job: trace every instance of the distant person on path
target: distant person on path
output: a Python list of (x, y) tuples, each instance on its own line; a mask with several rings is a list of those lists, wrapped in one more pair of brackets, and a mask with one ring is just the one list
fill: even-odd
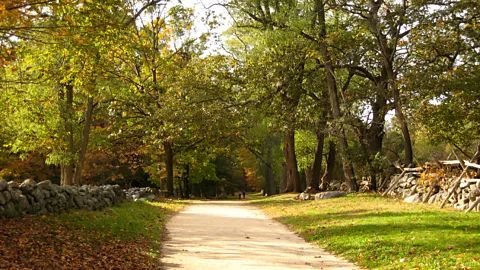
[(238, 194), (238, 198), (240, 201), (242, 194), (243, 193), (239, 191)]
[(245, 199), (246, 193), (244, 190), (242, 193), (243, 199)]

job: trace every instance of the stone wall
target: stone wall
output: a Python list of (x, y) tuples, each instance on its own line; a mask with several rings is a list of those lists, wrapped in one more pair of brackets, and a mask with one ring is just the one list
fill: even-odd
[(128, 201), (135, 201), (139, 200), (144, 201), (148, 200), (149, 201), (155, 200), (160, 194), (159, 190), (154, 188), (147, 187), (145, 188), (141, 188), (135, 187), (124, 191), (126, 195), (126, 197)]
[(127, 201), (146, 200), (153, 200), (159, 195), (158, 190), (149, 188), (135, 188), (128, 190), (123, 190), (117, 185), (91, 186), (60, 186), (53, 184), (49, 180), (37, 183), (32, 180), (28, 179), (20, 184), (12, 181), (7, 183), (6, 181), (0, 179), (0, 219), (10, 218), (30, 214), (60, 213), (68, 209), (82, 209), (97, 210)]
[[(408, 173), (403, 176), (392, 190), (388, 194), (392, 196), (403, 198), (405, 202), (416, 203), (422, 203), (430, 193), (432, 182), (428, 181), (423, 181), (420, 177), (420, 173)], [(480, 180), (476, 179), (463, 179), (459, 187), (455, 191), (447, 204), (459, 210), (465, 210), (469, 208), (470, 204), (474, 202), (480, 195)], [(443, 178), (435, 187), (428, 198), (427, 203), (432, 204), (441, 204), (447, 196), (456, 179), (452, 178)], [(480, 204), (473, 209), (473, 211), (480, 211)], [(392, 177), (391, 185), (393, 181), (399, 175)]]

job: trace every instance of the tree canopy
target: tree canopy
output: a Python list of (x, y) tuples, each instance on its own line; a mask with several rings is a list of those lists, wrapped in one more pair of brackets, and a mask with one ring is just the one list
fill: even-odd
[[(20, 181), (22, 177), (49, 178), (61, 184), (118, 183), (124, 185), (157, 185), (169, 195), (187, 196), (214, 196), (248, 189), (261, 190), (270, 195), (280, 192), (299, 192), (308, 187), (318, 190), (330, 188), (331, 181), (345, 182), (348, 191), (358, 191), (360, 179), (367, 179), (372, 190), (388, 175), (391, 164), (399, 162), (406, 166), (427, 161), (432, 150), (438, 158), (446, 156), (451, 149), (457, 149), (468, 158), (472, 156), (471, 146), (479, 140), (480, 96), (476, 86), (480, 80), (480, 6), (476, 1), (466, 0), (413, 1), (373, 0), (311, 0), (307, 1), (275, 0), (225, 1), (207, 8), (204, 18), (180, 1), (134, 0), (85, 1), (79, 0), (45, 1), (16, 0), (0, 3), (0, 177)], [(221, 20), (209, 9), (220, 6), (229, 19)], [(228, 23), (228, 28), (219, 39), (214, 37), (215, 28)], [(212, 42), (217, 42), (219, 50), (210, 49)], [(35, 169), (34, 163), (47, 169)]]

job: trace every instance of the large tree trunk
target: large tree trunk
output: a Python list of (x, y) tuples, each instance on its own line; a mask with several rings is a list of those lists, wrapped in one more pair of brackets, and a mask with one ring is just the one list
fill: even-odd
[(305, 169), (303, 169), (299, 171), (299, 188), (300, 192), (305, 191), (307, 188), (307, 174)]
[(385, 108), (380, 108), (377, 103), (373, 103), (372, 106), (373, 118), (371, 126), (367, 132), (367, 139), (369, 151), (370, 155), (375, 155), (381, 151), (383, 142), (385, 121), (385, 113), (378, 110), (385, 110)]
[[(391, 88), (393, 96), (395, 108), (395, 114), (400, 125), (403, 141), (405, 153), (405, 164), (408, 165), (413, 164), (413, 151), (407, 122), (402, 110), (403, 108), (400, 96), (400, 92), (397, 85), (396, 78), (397, 77), (393, 63), (396, 47), (396, 42), (389, 46), (386, 35), (383, 34), (378, 15), (380, 8), (384, 1), (377, 1), (371, 0), (370, 7), (370, 13), (368, 19), (370, 29), (375, 36), (381, 53), (383, 62)], [(399, 38), (396, 36), (391, 38), (394, 39)], [(399, 31), (397, 31), (396, 35), (399, 35)]]
[(337, 87), (334, 75), (334, 68), (327, 45), (325, 41), (327, 37), (326, 27), (325, 8), (323, 0), (316, 0), (316, 7), (320, 31), (320, 36), (321, 40), (319, 44), (320, 51), (324, 62), (327, 84), (333, 116), (336, 123), (336, 135), (338, 139), (340, 154), (342, 162), (345, 180), (347, 185), (348, 191), (357, 191), (358, 187), (350, 158), (348, 154), (348, 144), (343, 126), (342, 119), (338, 97)]
[(272, 167), (267, 165), (266, 168), (266, 192), (268, 195), (268, 196), (276, 194), (276, 187), (274, 175), (272, 168)]
[[(67, 156), (66, 160), (62, 167), (61, 174), (61, 185), (71, 185), (74, 183), (73, 174), (73, 162), (75, 152), (74, 148), (73, 125), (72, 120), (73, 122), (73, 85), (68, 84), (64, 86), (65, 90), (66, 98), (65, 109), (63, 112), (63, 116), (65, 124), (65, 140), (67, 144), (66, 152)], [(62, 88), (62, 94), (59, 96), (63, 97), (63, 90)]]
[[(372, 108), (372, 112), (373, 116), (372, 123), (367, 133), (368, 148), (368, 152), (370, 155), (369, 160), (372, 161), (371, 159), (375, 158), (377, 154), (381, 152), (383, 143), (385, 123), (385, 117), (387, 110), (386, 106), (387, 106), (386, 98), (382, 91), (376, 95), (376, 101), (371, 104)], [(371, 179), (369, 190), (377, 190), (377, 175), (380, 171), (379, 164), (375, 165), (379, 162), (369, 162), (371, 169), (370, 175)], [(379, 86), (383, 88), (385, 86)]]
[(375, 155), (379, 152), (381, 152), (383, 142), (385, 123), (385, 117), (388, 111), (387, 102), (388, 81), (387, 72), (385, 66), (383, 65), (381, 73), (381, 76), (377, 77), (375, 84), (376, 90), (375, 100), (371, 102), (372, 112), (373, 117), (371, 125), (367, 132), (367, 140), (369, 148), (369, 152), (371, 155)]
[(375, 161), (376, 156), (381, 152), (384, 134), (385, 118), (386, 114), (388, 111), (387, 101), (388, 79), (385, 67), (382, 65), (381, 75), (372, 79), (372, 82), (375, 84), (373, 89), (372, 89), (375, 94), (375, 98), (370, 103), (373, 117), (370, 124), (370, 127), (368, 127), (358, 120), (358, 124), (353, 124), (354, 126), (358, 126), (358, 137), (365, 161), (369, 171), (370, 183), (369, 190), (376, 190), (377, 186), (376, 180), (377, 174), (381, 171), (380, 164)]
[(174, 194), (174, 187), (173, 166), (173, 154), (172, 143), (170, 142), (165, 142), (163, 143), (165, 155), (166, 172), (166, 176), (167, 196), (173, 196)]
[(313, 186), (312, 187), (313, 177), (313, 172), (312, 167), (307, 167), (304, 171), (305, 175), (306, 183), (307, 190), (310, 186), (310, 188), (314, 188), (315, 187), (315, 190), (318, 191), (318, 187)]
[(329, 149), (327, 159), (327, 164), (326, 169), (323, 176), (322, 175), (321, 184), (321, 190), (325, 191), (329, 188), (330, 184), (333, 179), (336, 159), (336, 147), (334, 142), (330, 141), (329, 142)]
[(307, 180), (307, 186), (309, 186), (313, 189), (318, 190), (320, 184), (322, 172), (322, 168), (323, 152), (325, 136), (324, 129), (326, 125), (326, 123), (324, 123), (317, 132), (317, 143), (315, 151), (314, 160), (313, 165), (309, 173), (311, 172), (311, 181), (309, 184)]
[(294, 130), (290, 129), (286, 129), (284, 137), (284, 152), (286, 163), (287, 183), (287, 187), (285, 192), (300, 192), (300, 187), (299, 176), (297, 167), (297, 163), (295, 151), (294, 134)]
[(87, 100), (87, 105), (85, 113), (85, 118), (83, 132), (81, 140), (81, 146), (79, 155), (75, 170), (74, 183), (80, 185), (81, 183), (83, 166), (88, 145), (92, 121), (93, 107), (93, 97), (89, 96)]

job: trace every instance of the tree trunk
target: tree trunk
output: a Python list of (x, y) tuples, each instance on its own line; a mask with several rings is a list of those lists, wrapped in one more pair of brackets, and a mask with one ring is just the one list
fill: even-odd
[(387, 105), (387, 99), (386, 95), (388, 88), (388, 84), (386, 72), (385, 68), (382, 68), (382, 73), (379, 79), (376, 84), (377, 89), (376, 94), (375, 100), (371, 102), (373, 116), (371, 125), (367, 132), (367, 138), (366, 138), (368, 146), (369, 160), (370, 172), (371, 180), (369, 190), (377, 190), (377, 175), (380, 171), (379, 165), (374, 165), (378, 163), (376, 163), (372, 160), (377, 154), (381, 152), (383, 143), (385, 124), (385, 117), (388, 110)]
[(402, 111), (402, 105), (401, 103), (399, 91), (395, 84), (397, 83), (393, 82), (394, 86), (392, 88), (394, 98), (395, 108), (395, 114), (399, 123), (401, 128), (404, 147), (405, 153), (405, 165), (410, 166), (408, 165), (413, 165), (413, 152), (411, 140), (408, 127), (407, 122), (404, 115)]
[(68, 175), (67, 169), (65, 164), (60, 164), (60, 174), (61, 172), (60, 179), (60, 186), (71, 185), (71, 183), (69, 185), (68, 183), (67, 177)]
[(270, 196), (275, 194), (275, 188), (273, 184), (272, 186), (272, 181), (274, 185), (274, 180), (273, 173), (271, 167), (267, 166), (265, 166), (265, 174), (266, 172), (265, 178), (266, 182), (265, 183), (264, 190), (264, 194), (262, 195), (268, 194), (266, 195)]
[(186, 164), (185, 167), (185, 171), (183, 179), (184, 185), (184, 190), (185, 198), (189, 199), (190, 195), (189, 180), (189, 164)]
[(305, 176), (307, 189), (310, 187), (313, 188), (315, 187), (316, 190), (318, 190), (318, 187), (312, 186), (313, 178), (313, 172), (312, 167), (308, 167), (303, 171), (305, 172)]
[(294, 134), (294, 130), (290, 129), (286, 129), (284, 137), (284, 152), (286, 163), (287, 185), (285, 192), (296, 192), (296, 193), (300, 192), (300, 185), (299, 176), (297, 168), (297, 163), (295, 151)]
[(132, 180), (130, 179), (126, 179), (124, 180), (125, 184), (125, 189), (130, 189), (132, 186)]
[[(377, 165), (378, 162), (374, 162), (377, 154), (381, 152), (384, 134), (384, 123), (385, 113), (379, 113), (377, 109), (375, 104), (372, 104), (373, 118), (371, 126), (368, 131), (367, 134), (368, 149), (367, 152), (370, 156), (367, 158), (370, 169), (370, 176), (371, 178), (369, 190), (377, 190), (377, 175), (380, 171), (379, 164)], [(378, 120), (375, 119), (378, 118)]]
[(413, 165), (413, 152), (412, 145), (407, 122), (402, 110), (403, 108), (400, 96), (400, 92), (397, 86), (396, 81), (396, 75), (393, 69), (393, 62), (389, 61), (390, 55), (384, 55), (383, 57), (385, 62), (387, 63), (387, 72), (389, 79), (393, 95), (395, 110), (395, 115), (400, 125), (404, 147), (405, 155), (405, 165)]
[(345, 180), (349, 191), (357, 191), (358, 187), (352, 165), (348, 153), (348, 143), (346, 139), (343, 123), (341, 123), (342, 114), (340, 108), (338, 97), (337, 87), (334, 75), (334, 69), (328, 49), (327, 45), (325, 41), (327, 38), (325, 12), (325, 8), (323, 0), (316, 0), (316, 7), (320, 30), (320, 36), (321, 40), (319, 43), (320, 52), (323, 59), (325, 68), (327, 85), (332, 109), (333, 117), (336, 123), (336, 134), (338, 138), (340, 154), (342, 162)]
[[(325, 122), (317, 133), (317, 144), (315, 150), (314, 160), (313, 165), (310, 170), (307, 170), (308, 173), (311, 173), (311, 181), (309, 184), (307, 180), (307, 187), (310, 187), (315, 189), (318, 190), (320, 184), (322, 172), (322, 168), (323, 152), (325, 136), (324, 129), (326, 125), (326, 122)], [(307, 179), (308, 181), (308, 177), (307, 175)]]
[(173, 196), (174, 194), (173, 163), (173, 154), (172, 143), (170, 142), (165, 142), (163, 143), (165, 154), (166, 175), (167, 196)]
[(386, 68), (382, 64), (381, 75), (372, 79), (371, 79), (374, 84), (373, 92), (375, 93), (375, 98), (370, 101), (373, 117), (369, 127), (361, 122), (357, 123), (353, 123), (353, 125), (358, 127), (357, 131), (358, 138), (366, 164), (368, 168), (370, 183), (369, 190), (377, 190), (377, 180), (376, 182), (377, 175), (381, 170), (379, 163), (375, 161), (377, 155), (381, 153), (384, 134), (385, 118), (388, 109), (387, 102), (388, 78)]
[(72, 123), (73, 119), (73, 85), (69, 84), (64, 86), (66, 95), (65, 109), (63, 113), (63, 116), (65, 124), (65, 140), (67, 144), (67, 150), (66, 148), (67, 157), (65, 163), (62, 170), (63, 175), (61, 177), (62, 181), (61, 185), (71, 185), (74, 183), (73, 174), (73, 170), (74, 148), (73, 125)]
[(266, 183), (267, 181), (266, 190), (268, 196), (276, 194), (276, 186), (273, 171), (271, 166), (266, 166)]
[(272, 136), (268, 135), (266, 149), (266, 165), (265, 163), (266, 169), (266, 191), (269, 196), (272, 195), (276, 194), (276, 185), (273, 171), (272, 166), (273, 161), (272, 158), (272, 145), (271, 140), (272, 142)]
[(182, 181), (178, 181), (178, 188), (176, 193), (176, 197), (179, 198), (184, 198), (184, 191), (182, 185), (183, 184)]
[(306, 170), (305, 169), (301, 169), (303, 170), (299, 171), (299, 187), (300, 185), (299, 191), (301, 192), (306, 190), (307, 188)]
[(85, 119), (82, 137), (81, 140), (81, 146), (79, 155), (75, 170), (74, 183), (80, 185), (82, 178), (82, 171), (86, 153), (88, 145), (90, 132), (91, 128), (93, 109), (93, 97), (89, 96), (87, 100), (87, 105), (85, 113)]
[(325, 190), (324, 191), (328, 189), (332, 180), (333, 180), (335, 164), (336, 160), (336, 148), (335, 144), (331, 141), (329, 141), (329, 149), (327, 159), (327, 164), (326, 169), (323, 176), (322, 177), (321, 190)]
[[(397, 86), (396, 78), (397, 76), (394, 67), (393, 62), (396, 49), (396, 44), (390, 47), (386, 35), (383, 34), (378, 14), (383, 1), (377, 1), (371, 0), (370, 7), (370, 12), (368, 21), (370, 29), (375, 36), (382, 56), (382, 60), (385, 68), (392, 91), (395, 109), (395, 114), (400, 125), (405, 153), (405, 165), (413, 164), (413, 151), (407, 122), (402, 110), (403, 108), (400, 96), (400, 92)], [(398, 35), (391, 38), (394, 39), (398, 38)], [(399, 23), (399, 30), (402, 23)]]

